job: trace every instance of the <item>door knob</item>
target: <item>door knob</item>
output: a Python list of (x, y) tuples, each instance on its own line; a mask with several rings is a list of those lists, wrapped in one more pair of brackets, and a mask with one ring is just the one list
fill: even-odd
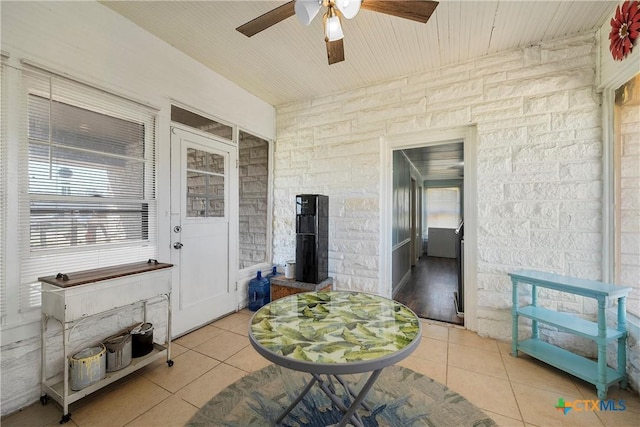
[(174, 243), (173, 247), (176, 249), (180, 249), (184, 246), (183, 245), (181, 242), (178, 242)]

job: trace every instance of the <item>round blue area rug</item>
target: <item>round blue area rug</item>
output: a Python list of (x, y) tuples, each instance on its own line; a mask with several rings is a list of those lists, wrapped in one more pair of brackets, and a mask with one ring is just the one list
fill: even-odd
[[(497, 425), (486, 414), (457, 393), (423, 375), (396, 365), (385, 368), (365, 400), (371, 411), (361, 407), (358, 411), (365, 427), (384, 426), (394, 427), (425, 426), (469, 426), (486, 427)], [(295, 398), (311, 378), (309, 374), (293, 371), (274, 365), (270, 366), (244, 377), (215, 396), (189, 421), (188, 426), (222, 426), (235, 427), (258, 426), (272, 426), (279, 415)], [(314, 385), (311, 390), (286, 418), (281, 425), (296, 427), (323, 427), (339, 423), (343, 413), (331, 404), (330, 400), (318, 386)], [(347, 375), (342, 377), (358, 393), (369, 375)], [(336, 382), (337, 395), (343, 387)]]

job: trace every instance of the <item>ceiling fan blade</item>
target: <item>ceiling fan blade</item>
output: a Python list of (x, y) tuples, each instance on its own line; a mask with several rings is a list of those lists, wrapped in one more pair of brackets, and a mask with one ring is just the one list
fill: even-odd
[(327, 52), (328, 60), (328, 64), (331, 65), (339, 62), (344, 61), (344, 51), (343, 38), (335, 41), (326, 41)]
[(250, 37), (294, 15), (295, 13), (294, 7), (295, 1), (292, 0), (242, 25), (235, 29), (248, 37)]
[(420, 0), (390, 0), (386, 1), (382, 0), (363, 0), (361, 6), (362, 9), (378, 12), (423, 23), (427, 22), (438, 5), (438, 1)]

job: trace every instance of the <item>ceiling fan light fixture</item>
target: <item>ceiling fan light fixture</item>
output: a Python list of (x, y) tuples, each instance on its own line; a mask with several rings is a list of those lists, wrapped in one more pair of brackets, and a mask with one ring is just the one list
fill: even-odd
[(346, 19), (351, 19), (355, 17), (359, 12), (362, 0), (334, 0), (335, 5)]
[(251, 37), (296, 14), (298, 20), (305, 26), (310, 24), (321, 9), (327, 9), (323, 16), (323, 25), (328, 63), (330, 65), (344, 61), (344, 36), (340, 18), (353, 19), (362, 9), (426, 24), (439, 2), (434, 0), (291, 0), (239, 26), (235, 29), (246, 36)]
[(295, 13), (298, 19), (303, 25), (308, 26), (312, 21), (318, 13), (320, 9), (322, 4), (322, 0), (296, 0), (294, 6)]
[(329, 13), (328, 11), (328, 16), (325, 22), (325, 37), (327, 41), (331, 42), (343, 39), (344, 36), (339, 17), (335, 13), (331, 7)]

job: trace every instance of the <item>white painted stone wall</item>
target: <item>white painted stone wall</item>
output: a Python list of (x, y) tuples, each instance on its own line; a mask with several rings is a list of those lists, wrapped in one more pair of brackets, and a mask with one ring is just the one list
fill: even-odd
[[(511, 334), (511, 283), (506, 273), (521, 268), (537, 269), (584, 278), (602, 279), (602, 158), (601, 95), (595, 92), (596, 34), (587, 34), (511, 51), (354, 90), (277, 107), (277, 141), (275, 146), (274, 217), (274, 261), (281, 263), (294, 253), (294, 195), (301, 192), (320, 192), (330, 197), (330, 273), (339, 289), (377, 291), (380, 278), (380, 137), (476, 124), (478, 133), (477, 153), (478, 199), (478, 275), (466, 283), (477, 284), (478, 326), (479, 334), (509, 341)], [(540, 292), (541, 305), (594, 319), (594, 301), (552, 292)], [(548, 328), (541, 331), (548, 339), (590, 356), (595, 356), (595, 344)]]

